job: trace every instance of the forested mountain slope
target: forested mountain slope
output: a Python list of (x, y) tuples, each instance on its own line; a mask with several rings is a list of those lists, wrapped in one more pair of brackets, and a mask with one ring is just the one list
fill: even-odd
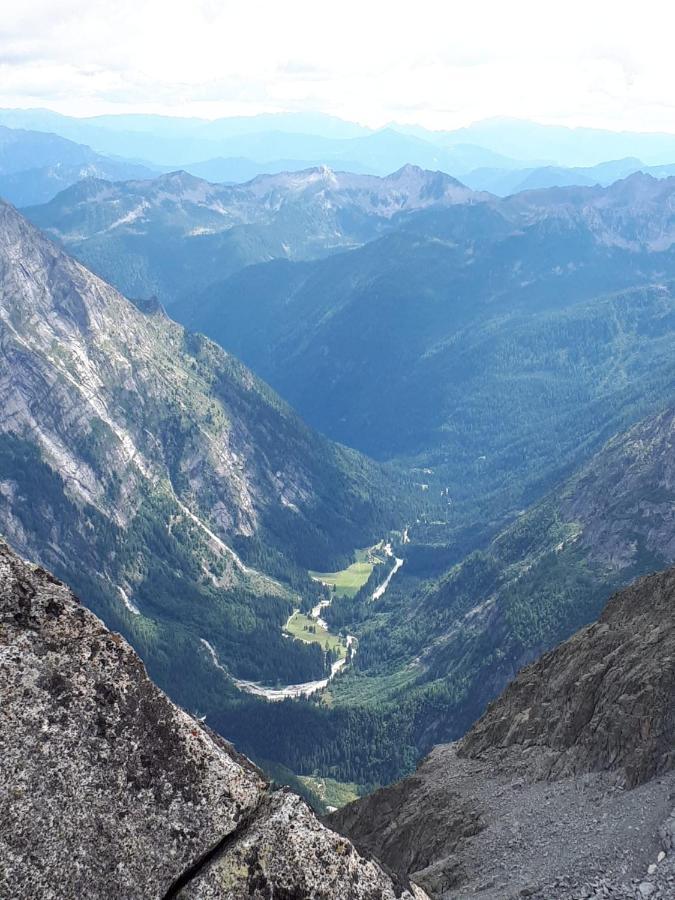
[(397, 220), (397, 230), (355, 251), (308, 263), (274, 262), (247, 268), (176, 311), (178, 316), (236, 353), (287, 397), (313, 425), (331, 436), (381, 458), (399, 457), (430, 471), (419, 474), (418, 481), (449, 493), (449, 517), (492, 516), (498, 509), (522, 508), (612, 434), (670, 400), (674, 381), (675, 178), (662, 181), (638, 175), (607, 188), (559, 189), (519, 195), (507, 201), (478, 203), (412, 213)]
[(382, 599), (337, 600), (326, 614), (331, 623), (345, 626), (359, 638), (359, 651), (349, 672), (329, 687), (331, 710), (367, 708), (383, 723), (396, 722), (395, 737), (384, 726), (369, 746), (370, 762), (384, 782), (400, 773), (404, 764), (439, 741), (459, 738), (522, 666), (596, 617), (612, 591), (642, 574), (675, 563), (675, 544), (673, 540), (675, 412), (671, 409), (614, 438), (567, 482), (521, 515), (483, 549), (468, 553), (454, 565), (437, 563), (446, 573), (431, 578), (424, 546), (417, 545), (419, 526), (411, 528), (410, 542), (396, 550), (406, 561)]

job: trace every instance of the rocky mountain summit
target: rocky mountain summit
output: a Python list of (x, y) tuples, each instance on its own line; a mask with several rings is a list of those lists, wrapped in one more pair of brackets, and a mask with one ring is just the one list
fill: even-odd
[(426, 897), (420, 889), (394, 883), (375, 862), (362, 858), (348, 841), (322, 826), (301, 799), (285, 791), (272, 791), (261, 772), (227, 743), (173, 704), (147, 677), (142, 663), (128, 644), (80, 605), (69, 589), (42, 568), (28, 565), (0, 542), (0, 835), (0, 896), (24, 900), (40, 898), (187, 898), (217, 900), (270, 897), (324, 900), (409, 900)]
[(474, 896), (492, 900), (527, 896), (546, 900), (589, 897), (664, 898), (675, 896), (674, 831), (675, 775), (675, 569), (644, 578), (614, 596), (598, 620), (522, 671), (461, 741), (436, 748), (411, 777), (346, 807), (330, 818), (361, 849), (374, 854), (401, 873), (409, 874), (434, 897), (451, 898)]
[(675, 177), (657, 178), (641, 172), (634, 173), (607, 186), (551, 188), (522, 192), (509, 199), (506, 204), (513, 209), (520, 209), (531, 222), (544, 216), (572, 223), (583, 223), (600, 245), (621, 247), (635, 251), (647, 249), (658, 252), (670, 249), (675, 239)]

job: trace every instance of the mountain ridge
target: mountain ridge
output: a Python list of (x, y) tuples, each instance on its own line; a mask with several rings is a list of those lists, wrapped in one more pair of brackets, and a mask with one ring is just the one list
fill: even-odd
[(360, 245), (392, 227), (393, 220), (405, 211), (437, 206), (480, 202), (488, 198), (469, 190), (449, 176), (407, 165), (385, 178), (338, 172), (323, 166), (301, 172), (259, 176), (242, 185), (215, 185), (184, 172), (167, 173), (149, 181), (108, 184), (102, 181), (82, 181), (56, 196), (48, 204), (24, 210), (29, 218), (89, 266), (130, 296), (156, 294), (168, 306), (181, 296), (192, 296), (209, 284), (252, 263), (275, 258), (304, 259), (324, 256)]
[(11, 129), (0, 125), (0, 195), (16, 205), (29, 205), (48, 201), (61, 190), (86, 177), (95, 176), (121, 180), (136, 177), (151, 177), (155, 174), (152, 168), (125, 159), (108, 157), (95, 152), (88, 146), (76, 143), (51, 133)]

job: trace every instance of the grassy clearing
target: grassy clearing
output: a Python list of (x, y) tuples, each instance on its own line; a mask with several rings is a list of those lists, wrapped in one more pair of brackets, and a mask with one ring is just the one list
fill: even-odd
[(355, 783), (343, 783), (330, 778), (326, 778), (318, 776), (297, 776), (298, 781), (302, 783), (306, 789), (319, 799), (326, 810), (337, 809), (357, 799), (366, 793), (364, 787)]
[(331, 588), (335, 588), (335, 595), (353, 597), (366, 582), (372, 573), (374, 566), (383, 562), (383, 556), (378, 545), (374, 547), (356, 551), (355, 556), (357, 560), (344, 570), (330, 573), (321, 573), (314, 571), (309, 572), (310, 577), (325, 584)]
[(335, 595), (353, 597), (368, 579), (374, 567), (371, 562), (358, 562), (352, 564), (346, 569), (339, 572), (327, 573), (310, 572), (310, 577), (325, 584), (331, 588), (335, 588)]
[(341, 659), (346, 653), (346, 646), (342, 639), (323, 628), (317, 621), (297, 611), (288, 621), (284, 630), (294, 638), (312, 643), (318, 643), (325, 649), (327, 648), (336, 652)]

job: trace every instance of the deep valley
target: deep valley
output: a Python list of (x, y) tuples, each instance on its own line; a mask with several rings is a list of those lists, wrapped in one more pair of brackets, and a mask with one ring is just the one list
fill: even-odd
[[(154, 116), (71, 117), (44, 110), (0, 110), (0, 302), (0, 781), (10, 786), (0, 799), (0, 897), (255, 900), (516, 900), (667, 900), (675, 895), (673, 800), (675, 693), (675, 136), (485, 122), (452, 132), (390, 127), (377, 130), (331, 117), (286, 113), (208, 120)], [(623, 159), (592, 147), (640, 150)]]

